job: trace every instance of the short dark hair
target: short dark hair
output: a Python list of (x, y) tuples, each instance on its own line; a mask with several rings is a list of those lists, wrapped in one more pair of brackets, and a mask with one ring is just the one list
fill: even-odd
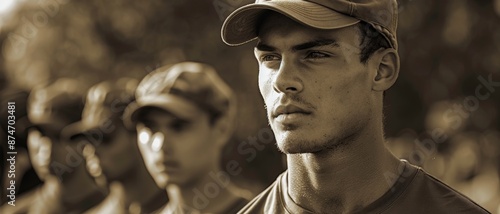
[(361, 35), (360, 40), (360, 46), (361, 50), (360, 55), (360, 62), (365, 63), (366, 63), (373, 53), (381, 48), (388, 48), (390, 47), (389, 43), (385, 37), (380, 33), (370, 24), (366, 22), (362, 21), (356, 25), (358, 26)]

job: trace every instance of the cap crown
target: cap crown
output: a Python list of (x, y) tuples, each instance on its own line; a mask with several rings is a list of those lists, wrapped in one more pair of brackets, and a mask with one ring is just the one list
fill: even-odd
[(208, 111), (209, 113), (222, 114), (229, 110), (232, 98), (232, 94), (230, 89), (220, 78), (212, 67), (204, 64), (189, 62), (185, 62), (176, 64), (172, 66), (165, 66), (157, 69), (143, 79), (137, 88), (136, 95), (137, 100), (140, 101), (142, 97), (161, 96), (167, 94), (178, 96), (186, 100), (191, 102), (197, 106), (202, 110)]
[(74, 79), (62, 78), (47, 86), (42, 86), (34, 88), (29, 96), (28, 105), (28, 116), (31, 122), (36, 126), (37, 124), (61, 122), (66, 125), (80, 120), (84, 104), (85, 91), (86, 87)]
[(258, 29), (265, 11), (274, 11), (282, 14), (302, 24), (319, 29), (337, 29), (353, 25), (360, 21), (368, 22), (371, 25), (386, 38), (392, 48), (397, 49), (397, 39), (396, 34), (398, 17), (397, 0), (256, 0), (256, 2), (239, 8), (231, 13), (226, 19), (222, 27), (221, 34), (223, 41), (227, 44), (233, 46), (244, 44), (255, 39), (258, 35)]
[(102, 82), (92, 87), (88, 92), (85, 107), (83, 111), (82, 118), (83, 123), (92, 124), (108, 119), (121, 118), (126, 107), (129, 104), (135, 100), (134, 95), (135, 90), (138, 84), (138, 80), (130, 78), (121, 78), (115, 82), (109, 81)]
[[(336, 11), (356, 18), (371, 24), (381, 33), (385, 36), (393, 47), (397, 48), (397, 39), (396, 35), (398, 19), (398, 12), (396, 0), (308, 0)], [(259, 1), (270, 1), (268, 0), (256, 0)]]

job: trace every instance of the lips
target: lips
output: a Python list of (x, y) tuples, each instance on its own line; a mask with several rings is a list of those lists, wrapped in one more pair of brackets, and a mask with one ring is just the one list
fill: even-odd
[(308, 115), (312, 113), (311, 112), (299, 107), (295, 105), (290, 105), (290, 104), (288, 105), (281, 105), (276, 108), (274, 112), (273, 110), (272, 117), (275, 118), (276, 118), (280, 116), (288, 116), (296, 114)]
[(165, 172), (174, 171), (180, 168), (180, 164), (176, 161), (174, 161), (168, 160), (170, 161), (156, 162), (156, 168), (159, 170), (157, 171)]
[(163, 165), (167, 168), (177, 168), (181, 165), (177, 162), (175, 161), (167, 161), (163, 162)]

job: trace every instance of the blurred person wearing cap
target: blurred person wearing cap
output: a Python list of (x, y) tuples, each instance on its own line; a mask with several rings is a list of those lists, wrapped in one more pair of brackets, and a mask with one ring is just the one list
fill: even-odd
[[(86, 141), (83, 151), (87, 161), (87, 171), (104, 185), (110, 184), (110, 197), (117, 197), (121, 204), (109, 210), (117, 214), (120, 208), (123, 212), (132, 213), (152, 213), (163, 207), (169, 201), (166, 192), (157, 186), (145, 166), (137, 145), (136, 129), (125, 129), (122, 118), (123, 112), (127, 105), (134, 101), (134, 95), (138, 80), (130, 78), (122, 78), (115, 81), (105, 81), (95, 85), (88, 92), (82, 116), (82, 120), (69, 126), (64, 136), (76, 142)], [(106, 211), (97, 207), (88, 212), (92, 213), (106, 213)], [(104, 179), (100, 178), (101, 172)]]
[(383, 108), (383, 95), (396, 81), (400, 68), (396, 34), (398, 6), (395, 0), (257, 0), (257, 2), (237, 9), (227, 17), (222, 28), (222, 39), (227, 45), (235, 46), (257, 40), (254, 52), (259, 65), (259, 88), (267, 108), (268, 120), (275, 134), (279, 150), (287, 155), (288, 170), (279, 176), (276, 181), (248, 204), (240, 213), (488, 213), (484, 209), (466, 197), (430, 175), (421, 169), (395, 157), (384, 145)]
[(149, 171), (159, 186), (166, 188), (170, 201), (161, 213), (235, 213), (249, 201), (242, 191), (231, 184), (229, 175), (220, 168), (220, 162), (221, 150), (232, 134), (235, 111), (235, 99), (231, 90), (220, 78), (212, 67), (204, 64), (189, 62), (185, 62), (158, 68), (143, 79), (136, 90), (136, 101), (127, 107), (125, 119), (128, 127), (137, 127), (139, 138), (139, 146)]
[(61, 78), (49, 85), (40, 86), (33, 89), (28, 98), (28, 117), (32, 126), (28, 129), (28, 137), (27, 141), (31, 164), (40, 179), (44, 182), (43, 186), (26, 196), (16, 201), (16, 206), (4, 206), (1, 213), (80, 213), (102, 202), (108, 192), (98, 187), (92, 178), (85, 170), (85, 165), (77, 147), (62, 138), (61, 134), (67, 125), (80, 120), (83, 105), (84, 95), (86, 87), (73, 79)]

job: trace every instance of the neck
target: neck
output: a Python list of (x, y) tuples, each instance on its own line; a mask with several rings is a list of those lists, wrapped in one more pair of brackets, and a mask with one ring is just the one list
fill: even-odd
[(70, 178), (64, 179), (61, 185), (61, 189), (60, 200), (67, 211), (68, 210), (79, 210), (84, 211), (98, 204), (104, 200), (108, 193), (107, 190), (98, 187), (95, 183), (92, 177), (86, 173), (84, 166), (79, 166), (74, 169), (73, 174)]
[(339, 213), (351, 213), (372, 203), (390, 189), (393, 183), (389, 183), (385, 177), (386, 173), (397, 173), (399, 162), (385, 147), (382, 129), (377, 132), (367, 133), (362, 133), (357, 136), (352, 138), (344, 147), (331, 150), (327, 150), (316, 153), (294, 154), (287, 155), (289, 179), (288, 180), (289, 194), (294, 202), (316, 213), (332, 212)]
[(126, 200), (126, 204), (129, 205), (135, 202), (139, 203), (143, 212), (152, 212), (160, 208), (167, 203), (168, 199), (166, 192), (158, 187), (155, 182), (151, 176), (147, 171), (144, 165), (140, 163), (135, 169), (128, 173), (125, 179), (119, 179), (124, 188)]

